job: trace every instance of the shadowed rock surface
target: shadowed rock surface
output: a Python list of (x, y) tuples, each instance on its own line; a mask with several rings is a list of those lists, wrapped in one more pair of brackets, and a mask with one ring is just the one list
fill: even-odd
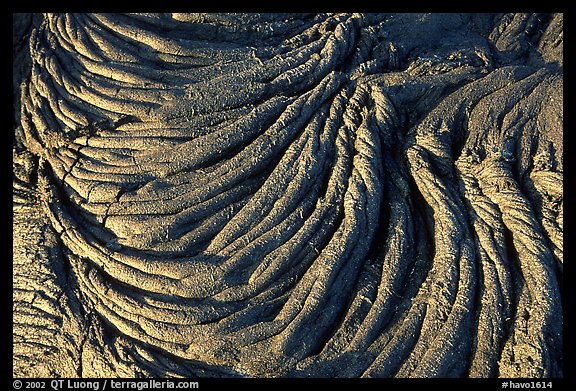
[(563, 147), (563, 15), (554, 14), (15, 14), (13, 20), (14, 117), (13, 168), (14, 257), (13, 374), (18, 377), (250, 376), (256, 377), (562, 377)]

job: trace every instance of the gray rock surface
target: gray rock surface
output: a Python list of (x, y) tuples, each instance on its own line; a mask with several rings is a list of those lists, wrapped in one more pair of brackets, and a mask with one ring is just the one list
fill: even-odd
[(13, 222), (13, 375), (19, 377), (197, 377), (562, 377), (563, 163), (563, 14), (15, 14), (13, 20), (14, 87)]

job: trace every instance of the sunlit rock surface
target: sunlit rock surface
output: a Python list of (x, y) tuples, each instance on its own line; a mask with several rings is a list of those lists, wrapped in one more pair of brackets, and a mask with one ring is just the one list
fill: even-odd
[(148, 376), (285, 377), (562, 377), (563, 147), (563, 14), (15, 14), (13, 20), (14, 135), (13, 150), (13, 310), (14, 376), (121, 377)]

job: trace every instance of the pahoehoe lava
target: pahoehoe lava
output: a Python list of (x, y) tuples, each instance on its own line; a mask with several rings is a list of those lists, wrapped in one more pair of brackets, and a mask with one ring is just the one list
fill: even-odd
[(563, 173), (563, 14), (303, 14), (13, 14), (14, 139), (13, 144), (13, 372), (14, 376), (115, 377), (156, 376), (275, 377), (562, 377)]

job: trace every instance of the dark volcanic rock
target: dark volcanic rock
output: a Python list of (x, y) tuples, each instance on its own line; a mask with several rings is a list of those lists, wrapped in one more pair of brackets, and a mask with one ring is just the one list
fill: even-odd
[(15, 14), (13, 30), (15, 117), (14, 160), (14, 376), (60, 376), (451, 377), (562, 377), (563, 147), (563, 15), (554, 14)]

